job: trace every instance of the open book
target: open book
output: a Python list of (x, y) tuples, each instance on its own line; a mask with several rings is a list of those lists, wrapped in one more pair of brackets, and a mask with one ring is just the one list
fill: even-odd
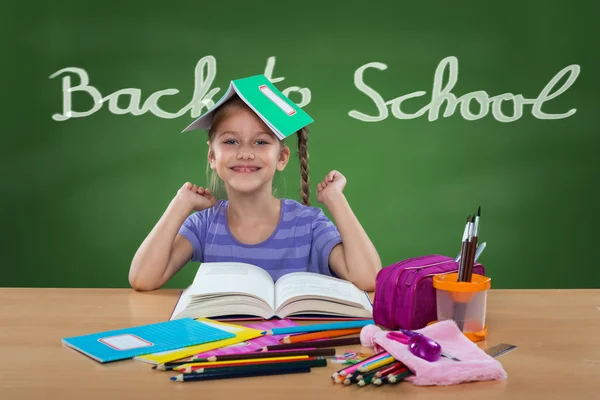
[(256, 75), (245, 78), (232, 80), (226, 92), (218, 102), (209, 110), (184, 129), (184, 132), (197, 129), (209, 129), (212, 123), (214, 112), (228, 100), (236, 94), (260, 117), (279, 139), (283, 139), (314, 121), (310, 116), (275, 87), (265, 75)]
[(286, 318), (293, 316), (303, 317), (372, 318), (372, 304), (366, 292), (360, 290), (351, 282), (314, 273), (304, 272), (289, 273), (278, 279), (276, 284), (268, 273), (259, 267), (250, 264), (230, 262), (201, 263), (192, 284), (183, 291), (170, 318), (171, 320), (188, 317), (195, 318), (211, 318), (233, 316), (249, 316), (269, 319), (273, 317)]

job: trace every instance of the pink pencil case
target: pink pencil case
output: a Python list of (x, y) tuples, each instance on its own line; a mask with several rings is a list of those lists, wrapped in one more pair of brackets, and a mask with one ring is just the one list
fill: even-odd
[(418, 386), (439, 385), (451, 385), (474, 381), (501, 380), (506, 379), (507, 375), (501, 364), (495, 359), (487, 354), (461, 332), (453, 320), (445, 320), (415, 331), (433, 340), (441, 345), (442, 351), (460, 360), (456, 361), (443, 357), (436, 361), (430, 362), (418, 357), (410, 352), (407, 345), (386, 337), (390, 331), (383, 330), (375, 325), (367, 325), (361, 331), (361, 344), (366, 347), (370, 347), (377, 351), (387, 351), (397, 360), (403, 363), (415, 374), (405, 379)]

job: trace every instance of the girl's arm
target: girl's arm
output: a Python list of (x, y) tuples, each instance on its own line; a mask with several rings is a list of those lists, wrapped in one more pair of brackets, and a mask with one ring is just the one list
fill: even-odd
[(363, 290), (370, 291), (375, 290), (375, 281), (377, 273), (382, 267), (380, 258), (373, 244), (352, 210), (343, 193), (346, 181), (345, 177), (336, 171), (330, 171), (322, 182), (317, 185), (317, 200), (325, 205), (331, 214), (343, 241), (333, 248), (329, 257), (329, 263), (332, 269), (339, 277), (350, 281)]
[(133, 258), (129, 273), (129, 282), (133, 289), (140, 290), (153, 290), (159, 288), (165, 283), (191, 259), (193, 252), (193, 248), (190, 242), (182, 236), (177, 233), (185, 220), (193, 210), (199, 211), (214, 205), (215, 201), (209, 191), (188, 182), (177, 193), (158, 222), (142, 243)]

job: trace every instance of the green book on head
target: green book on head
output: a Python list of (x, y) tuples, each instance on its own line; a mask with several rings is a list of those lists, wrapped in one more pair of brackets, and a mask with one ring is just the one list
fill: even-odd
[(263, 74), (231, 81), (228, 90), (224, 95), (212, 108), (202, 115), (186, 128), (182, 132), (198, 129), (209, 129), (212, 123), (214, 112), (229, 99), (236, 94), (260, 117), (279, 139), (284, 139), (314, 121), (311, 117), (276, 88)]

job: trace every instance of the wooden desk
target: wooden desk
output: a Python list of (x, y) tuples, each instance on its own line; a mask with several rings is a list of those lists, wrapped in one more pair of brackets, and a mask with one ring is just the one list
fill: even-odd
[(169, 290), (141, 293), (126, 289), (37, 289), (1, 288), (0, 293), (0, 399), (26, 399), (82, 398), (89, 399), (172, 399), (213, 398), (232, 399), (249, 397), (265, 399), (302, 398), (398, 398), (410, 394), (429, 399), (441, 398), (448, 395), (460, 395), (462, 399), (491, 399), (507, 397), (528, 399), (577, 398), (596, 398), (600, 389), (600, 290), (513, 290), (491, 290), (488, 302), (489, 339), (479, 345), (484, 348), (500, 343), (516, 344), (520, 348), (498, 358), (510, 377), (505, 381), (472, 383), (446, 387), (416, 387), (408, 383), (361, 388), (354, 386), (333, 385), (329, 377), (340, 365), (332, 364), (325, 368), (315, 368), (311, 373), (273, 377), (260, 377), (185, 383), (172, 382), (167, 378), (175, 373), (152, 370), (149, 365), (133, 360), (127, 360), (103, 365), (63, 345), (60, 339), (64, 337), (163, 321), (167, 319), (176, 301), (179, 291)]

